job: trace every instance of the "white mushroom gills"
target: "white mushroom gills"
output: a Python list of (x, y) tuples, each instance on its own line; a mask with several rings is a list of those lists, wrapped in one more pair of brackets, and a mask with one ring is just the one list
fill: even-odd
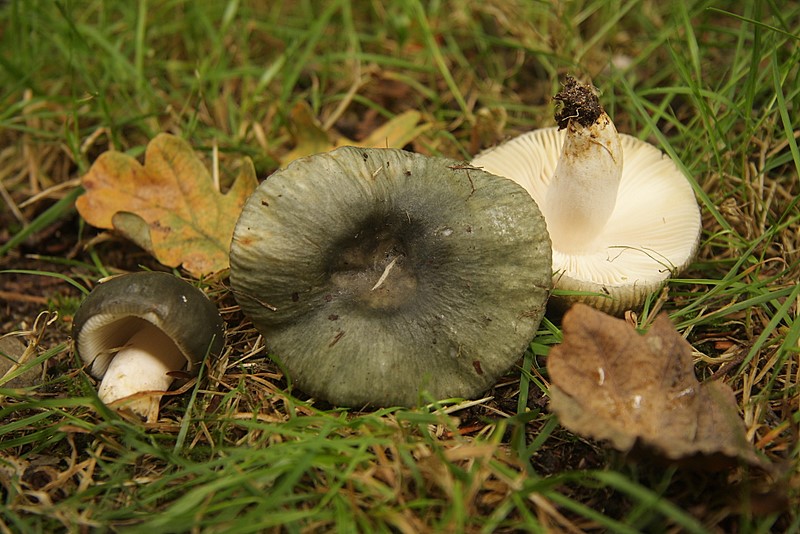
[(149, 325), (133, 335), (110, 362), (98, 390), (99, 399), (106, 404), (118, 403), (115, 407), (127, 409), (151, 423), (158, 419), (159, 404), (164, 391), (168, 390), (173, 380), (169, 373), (180, 370), (186, 365), (186, 359), (170, 338), (159, 328)]
[(700, 212), (691, 183), (674, 162), (656, 147), (629, 135), (619, 134), (600, 104), (594, 89), (567, 76), (560, 92), (552, 98), (562, 105), (554, 117), (558, 127), (534, 130), (478, 155), (471, 163), (494, 174), (507, 177), (524, 186), (544, 214), (553, 243), (554, 284), (564, 295), (554, 295), (552, 302), (559, 306), (578, 301), (589, 303), (600, 310), (619, 315), (630, 309), (639, 309), (646, 297), (661, 287), (673, 273), (682, 271), (691, 261), (697, 249), (702, 228)]
[(596, 241), (614, 210), (623, 168), (623, 156), (620, 138), (612, 121), (606, 113), (602, 112), (594, 123), (584, 127), (578, 120), (569, 120), (566, 138), (542, 208), (553, 242), (562, 252), (570, 254), (590, 253), (605, 245)]

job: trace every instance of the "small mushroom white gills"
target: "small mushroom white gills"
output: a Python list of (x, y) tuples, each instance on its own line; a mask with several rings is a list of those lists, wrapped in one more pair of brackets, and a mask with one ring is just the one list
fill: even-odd
[(95, 287), (76, 313), (73, 324), (73, 339), (77, 353), (89, 367), (90, 373), (101, 381), (98, 392), (100, 400), (117, 409), (129, 411), (151, 423), (158, 419), (160, 399), (173, 382), (171, 374), (180, 371), (196, 373), (204, 357), (218, 357), (224, 346), (224, 324), (214, 304), (196, 287), (168, 273), (146, 272), (124, 275), (111, 279)]
[(628, 135), (618, 133), (613, 123), (600, 104), (594, 90), (568, 76), (561, 91), (553, 98), (562, 104), (555, 117), (558, 127), (539, 129), (522, 135), (476, 156), (471, 164), (494, 174), (509, 178), (522, 185), (541, 208), (553, 243), (553, 274), (555, 287), (563, 291), (561, 297), (550, 299), (556, 306), (565, 307), (574, 302), (584, 302), (608, 313), (619, 315), (630, 309), (639, 309), (647, 296), (660, 288), (671, 275), (685, 268), (696, 254), (701, 230), (700, 211), (691, 185), (672, 160), (655, 147)]
[(299, 390), (320, 400), (343, 406), (395, 406), (456, 397), (474, 398), (488, 389), (519, 360), (535, 335), (552, 285), (551, 246), (541, 213), (524, 189), (510, 180), (446, 160), (398, 150), (343, 147), (331, 152), (300, 159), (266, 179), (247, 201), (236, 225), (231, 246), (231, 284), (240, 307), (264, 336), (270, 354), (279, 360)]

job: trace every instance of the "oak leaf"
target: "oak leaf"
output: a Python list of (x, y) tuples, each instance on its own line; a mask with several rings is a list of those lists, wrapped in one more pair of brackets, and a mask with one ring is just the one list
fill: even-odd
[(694, 373), (691, 345), (675, 330), (666, 314), (659, 315), (647, 333), (642, 336), (623, 320), (614, 318), (585, 305), (577, 304), (566, 313), (563, 320), (564, 343), (552, 348), (548, 356), (547, 367), (551, 380), (551, 407), (565, 427), (580, 435), (608, 441), (620, 451), (629, 451), (636, 445), (643, 445), (672, 461), (702, 460), (715, 465), (725, 465), (736, 458), (753, 465), (765, 465), (746, 439), (744, 424), (739, 415), (734, 395), (730, 387), (717, 379), (699, 384)]
[(356, 146), (364, 148), (401, 148), (432, 127), (430, 123), (419, 124), (422, 116), (419, 112), (411, 110), (401, 113), (373, 131), (367, 137), (360, 141), (350, 139), (333, 131), (325, 131), (314, 116), (310, 106), (302, 101), (295, 104), (290, 113), (290, 126), (295, 143), (295, 147), (280, 158), (281, 167), (285, 167), (292, 161), (299, 158), (329, 151), (342, 146)]
[(247, 158), (229, 191), (224, 195), (215, 188), (209, 172), (186, 141), (168, 134), (159, 134), (146, 147), (144, 166), (134, 158), (121, 152), (111, 151), (101, 154), (81, 181), (86, 193), (77, 199), (76, 206), (80, 214), (89, 224), (101, 228), (117, 230), (149, 252), (161, 263), (170, 267), (182, 266), (196, 278), (225, 269), (229, 264), (228, 252), (233, 229), (245, 200), (256, 187), (257, 182), (252, 162)]

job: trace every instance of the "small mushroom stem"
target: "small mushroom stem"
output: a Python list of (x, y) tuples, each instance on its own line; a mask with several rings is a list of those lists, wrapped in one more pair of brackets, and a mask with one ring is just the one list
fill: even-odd
[(150, 327), (137, 332), (117, 354), (109, 364), (98, 391), (99, 397), (106, 405), (121, 401), (114, 407), (128, 410), (150, 422), (157, 421), (160, 401), (162, 394), (158, 393), (142, 395), (127, 401), (121, 400), (133, 395), (154, 391), (162, 392), (168, 389), (174, 379), (168, 373), (182, 369), (187, 361), (169, 337), (156, 327)]
[(623, 161), (621, 142), (614, 124), (599, 104), (593, 91), (569, 78), (564, 91), (555, 97), (564, 102), (564, 109), (557, 119), (561, 127), (567, 129), (566, 138), (542, 208), (553, 242), (558, 244), (563, 253), (585, 253), (590, 252), (597, 236), (600, 234), (614, 209), (622, 173)]

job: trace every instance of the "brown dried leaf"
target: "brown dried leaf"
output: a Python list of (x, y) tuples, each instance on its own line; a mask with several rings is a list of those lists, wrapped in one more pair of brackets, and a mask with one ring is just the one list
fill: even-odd
[(765, 465), (746, 439), (743, 422), (739, 416), (734, 395), (730, 387), (718, 380), (700, 384), (695, 377), (691, 347), (674, 328), (666, 314), (660, 315), (646, 334), (640, 335), (623, 320), (614, 318), (585, 305), (577, 304), (565, 314), (563, 322), (564, 342), (551, 350), (546, 365), (551, 378), (551, 407), (565, 427), (581, 435), (608, 441), (618, 450), (629, 451), (637, 442), (654, 449), (669, 460), (688, 460), (697, 456), (717, 460), (741, 459), (752, 465)]
[(106, 152), (99, 157), (81, 181), (87, 193), (78, 198), (76, 206), (80, 214), (88, 223), (101, 228), (115, 229), (151, 253), (161, 263), (170, 267), (182, 266), (194, 276), (199, 277), (228, 268), (228, 251), (233, 229), (244, 202), (257, 185), (253, 164), (247, 159), (228, 193), (222, 194), (214, 187), (210, 174), (187, 142), (170, 134), (160, 134), (147, 145), (144, 166), (132, 157), (120, 152)]
[(410, 110), (396, 116), (375, 130), (368, 136), (359, 142), (333, 132), (326, 132), (315, 118), (309, 105), (304, 102), (298, 102), (292, 109), (290, 115), (292, 133), (295, 141), (295, 148), (290, 151), (280, 158), (281, 167), (285, 167), (292, 161), (306, 156), (329, 151), (342, 146), (355, 146), (367, 148), (401, 148), (432, 127), (430, 123), (419, 124), (422, 115), (418, 112)]

